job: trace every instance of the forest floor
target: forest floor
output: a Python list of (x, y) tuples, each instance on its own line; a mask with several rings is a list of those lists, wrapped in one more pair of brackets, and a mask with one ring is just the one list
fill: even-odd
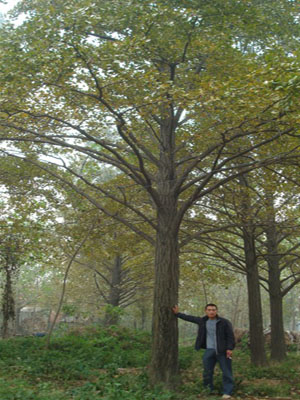
[[(216, 395), (208, 395), (204, 391), (201, 380), (202, 369), (201, 352), (195, 352), (192, 345), (180, 347), (180, 363), (181, 377), (176, 390), (169, 391), (159, 387), (150, 387), (147, 376), (147, 366), (150, 354), (150, 334), (143, 332), (114, 327), (107, 329), (96, 327), (90, 327), (83, 330), (74, 330), (65, 334), (58, 333), (54, 336), (49, 349), (45, 347), (45, 338), (33, 337), (24, 337), (0, 340), (0, 400), (152, 400), (197, 400), (201, 399), (214, 400), (220, 399), (222, 386), (220, 369), (216, 367), (215, 376)], [(235, 379), (235, 391), (232, 400), (300, 400), (300, 354), (291, 348), (284, 363), (271, 363), (266, 367), (255, 367), (251, 365), (247, 344), (242, 344), (234, 352), (233, 366)]]

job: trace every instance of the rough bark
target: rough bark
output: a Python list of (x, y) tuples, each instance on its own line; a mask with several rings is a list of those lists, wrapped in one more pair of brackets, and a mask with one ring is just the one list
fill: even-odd
[(155, 282), (153, 312), (152, 329), (152, 358), (150, 368), (150, 378), (153, 383), (163, 382), (167, 386), (172, 387), (176, 381), (176, 377), (178, 373), (178, 329), (177, 320), (174, 316), (171, 309), (173, 305), (177, 304), (179, 275), (179, 261), (177, 237), (177, 232), (172, 231), (170, 225), (170, 220), (172, 220), (172, 215), (170, 211), (168, 221), (160, 215), (159, 220), (160, 229), (157, 235), (157, 241), (155, 259)]
[(173, 387), (178, 379), (177, 377), (179, 369), (178, 364), (178, 329), (177, 320), (172, 311), (172, 306), (178, 303), (179, 271), (179, 256), (178, 233), (179, 229), (178, 212), (178, 195), (175, 191), (176, 183), (176, 169), (174, 161), (175, 145), (175, 122), (171, 108), (169, 114), (161, 125), (161, 137), (162, 139), (160, 155), (160, 167), (158, 175), (158, 182), (157, 189), (159, 197), (159, 203), (157, 209), (157, 227), (155, 253), (155, 275), (153, 308), (152, 331), (152, 357), (149, 370), (151, 382), (156, 384), (161, 382), (168, 387)]

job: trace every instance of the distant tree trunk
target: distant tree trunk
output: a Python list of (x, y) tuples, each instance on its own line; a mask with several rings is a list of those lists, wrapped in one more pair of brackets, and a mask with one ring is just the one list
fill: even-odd
[(108, 304), (109, 308), (107, 308), (105, 314), (104, 323), (106, 326), (113, 325), (117, 325), (119, 322), (119, 315), (114, 308), (119, 307), (120, 303), (120, 290), (122, 278), (122, 259), (121, 255), (116, 255), (113, 264), (111, 271), (111, 277), (109, 291), (108, 300)]
[(147, 313), (147, 309), (144, 304), (139, 307), (140, 308), (141, 316), (141, 330), (145, 330), (146, 326), (146, 319)]
[(208, 304), (208, 299), (206, 287), (205, 283), (202, 279), (202, 284), (205, 301), (205, 304)]
[(15, 308), (15, 324), (16, 334), (22, 334), (23, 332), (23, 330), (21, 324), (21, 311), (23, 307), (24, 306), (20, 306)]
[(240, 176), (240, 182), (243, 187), (242, 194), (241, 212), (244, 248), (246, 268), (246, 272), (248, 293), (249, 323), (250, 342), (251, 362), (255, 365), (259, 366), (266, 365), (267, 362), (264, 344), (263, 323), (261, 299), (259, 275), (255, 245), (255, 228), (252, 221), (251, 208), (251, 201), (249, 196), (247, 180), (245, 176)]
[(241, 282), (238, 289), (238, 293), (235, 302), (235, 304), (231, 319), (231, 320), (233, 327), (237, 326), (237, 324), (239, 313), (240, 301), (242, 288), (242, 284)]
[(267, 210), (266, 237), (267, 251), (268, 273), (268, 282), (270, 302), (271, 330), (271, 359), (278, 361), (282, 361), (286, 356), (286, 350), (283, 317), (283, 296), (281, 288), (280, 269), (280, 257), (278, 253), (278, 237), (276, 227), (273, 196), (271, 193), (267, 193), (266, 197), (267, 205)]
[(290, 292), (289, 306), (290, 310), (293, 310), (291, 314), (291, 320), (289, 320), (289, 326), (291, 331), (295, 332), (297, 329), (297, 313), (293, 311), (296, 309), (297, 305), (297, 301), (298, 299), (296, 295), (295, 297), (295, 293), (294, 290), (291, 294)]
[(17, 276), (19, 265), (18, 263), (20, 254), (19, 241), (14, 235), (8, 235), (3, 242), (2, 250), (2, 254), (3, 264), (2, 268), (5, 280), (4, 285), (2, 296), (2, 312), (3, 316), (2, 335), (3, 338), (7, 338), (14, 334), (15, 334), (15, 305), (13, 285), (13, 281)]
[(12, 280), (13, 270), (9, 265), (5, 265), (5, 284), (3, 293), (2, 298), (2, 310), (3, 316), (2, 337), (7, 338), (11, 336), (15, 331), (15, 305), (13, 293), (13, 287)]

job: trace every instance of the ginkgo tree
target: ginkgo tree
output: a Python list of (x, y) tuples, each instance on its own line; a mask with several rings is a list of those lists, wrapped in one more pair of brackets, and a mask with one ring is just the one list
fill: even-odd
[(0, 223), (0, 272), (2, 280), (1, 288), (2, 322), (2, 336), (7, 337), (16, 333), (16, 317), (20, 308), (19, 299), (16, 288), (20, 277), (24, 271), (32, 269), (32, 265), (40, 265), (46, 261), (50, 253), (54, 256), (54, 248), (56, 247), (50, 237), (49, 230), (50, 222), (53, 217), (53, 207), (44, 195), (48, 193), (50, 198), (54, 197), (53, 192), (49, 193), (49, 179), (44, 181), (40, 169), (27, 165), (28, 168), (22, 168), (23, 163), (19, 160), (6, 157), (0, 157), (0, 185), (1, 195), (0, 208), (1, 212)]
[[(87, 301), (87, 287), (89, 294), (89, 301), (95, 305), (98, 316), (102, 315), (105, 325), (118, 324), (121, 311), (138, 301), (141, 293), (152, 288), (153, 264), (151, 247), (143, 240), (123, 225), (105, 216), (92, 206), (84, 199), (81, 199), (73, 195), (70, 201), (72, 208), (66, 208), (63, 214), (63, 219), (57, 232), (68, 236), (70, 240), (64, 246), (63, 251), (67, 254), (72, 254), (74, 243), (81, 237), (85, 235), (90, 226), (94, 223), (94, 228), (90, 233), (83, 247), (74, 260), (74, 265), (69, 273), (68, 292), (76, 293), (77, 301), (83, 303), (80, 297), (84, 296)], [(115, 205), (115, 212), (121, 213)]]
[[(17, 26), (6, 24), (1, 33), (1, 72), (0, 135), (4, 152), (24, 158), (27, 162), (38, 166), (86, 198), (106, 215), (122, 223), (153, 245), (155, 250), (155, 274), (153, 308), (153, 342), (150, 375), (152, 382), (175, 383), (178, 370), (178, 340), (177, 321), (170, 308), (178, 302), (179, 258), (181, 240), (186, 237), (182, 222), (195, 202), (214, 190), (248, 171), (289, 155), (292, 148), (270, 156), (263, 150), (276, 140), (285, 141), (297, 130), (296, 123), (290, 115), (294, 115), (293, 101), (297, 94), (295, 81), (279, 90), (275, 90), (291, 71), (285, 65), (297, 64), (292, 50), (275, 69), (269, 59), (274, 57), (272, 43), (280, 45), (279, 38), (292, 37), (285, 28), (283, 34), (278, 23), (282, 15), (290, 28), (294, 22), (294, 4), (289, 1), (271, 1), (250, 5), (232, 0), (215, 2), (166, 0), (120, 1), (67, 0), (63, 2), (21, 0), (15, 16), (23, 15), (23, 22)], [(126, 178), (125, 185), (105, 186), (95, 176), (92, 180), (85, 173), (85, 166), (76, 168), (67, 161), (78, 152), (105, 168), (109, 166)], [(148, 198), (147, 208), (136, 202), (127, 202), (128, 181)], [(101, 196), (127, 209), (131, 217), (123, 217), (101, 201)], [(257, 56), (263, 42), (270, 56)], [(255, 52), (240, 50), (245, 43), (250, 43)]]

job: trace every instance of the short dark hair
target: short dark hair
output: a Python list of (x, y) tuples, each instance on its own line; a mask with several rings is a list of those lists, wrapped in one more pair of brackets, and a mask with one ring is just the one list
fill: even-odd
[(218, 309), (217, 305), (212, 303), (208, 303), (207, 305), (206, 303), (205, 310), (209, 307), (216, 307), (214, 308)]

